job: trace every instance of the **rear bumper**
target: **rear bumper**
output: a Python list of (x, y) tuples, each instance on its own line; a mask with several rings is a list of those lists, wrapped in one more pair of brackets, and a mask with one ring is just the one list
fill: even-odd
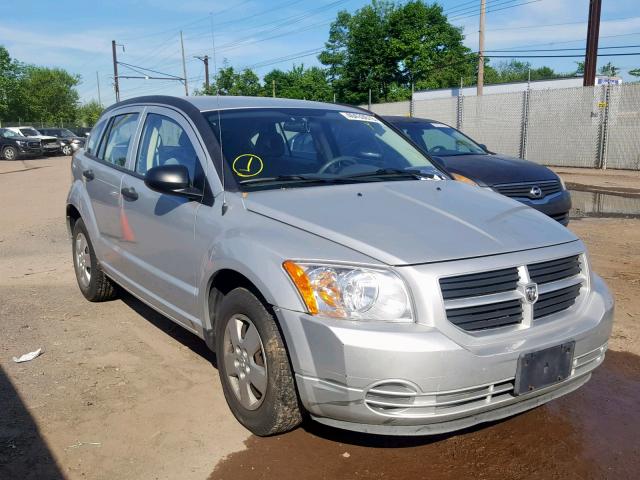
[(538, 200), (533, 200), (526, 198), (514, 198), (514, 199), (535, 209), (553, 218), (566, 226), (569, 222), (569, 213), (572, 205), (569, 191), (564, 190), (555, 194), (549, 195), (542, 199)]
[[(614, 308), (611, 296), (603, 282), (596, 280), (579, 318), (572, 318), (570, 333), (558, 333), (561, 329), (550, 330), (550, 335), (538, 335), (532, 344), (530, 334), (526, 349), (512, 341), (477, 350), (467, 348), (435, 328), (417, 324), (406, 325), (356, 324), (349, 322), (320, 320), (298, 312), (276, 310), (289, 348), (301, 402), (313, 418), (322, 423), (352, 430), (384, 434), (423, 435), (453, 431), (483, 422), (500, 419), (537, 406), (574, 390), (588, 381), (592, 370), (602, 363), (612, 325)], [(570, 340), (576, 341), (572, 374), (566, 381), (518, 397), (512, 393), (518, 359), (521, 354), (561, 344)]]

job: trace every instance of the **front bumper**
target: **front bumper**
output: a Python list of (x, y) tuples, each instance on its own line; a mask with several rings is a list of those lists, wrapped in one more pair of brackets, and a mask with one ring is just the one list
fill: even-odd
[[(579, 318), (568, 319), (566, 329), (547, 323), (522, 332), (526, 337), (519, 341), (514, 337), (477, 348), (466, 345), (436, 328), (416, 323), (407, 325), (367, 324), (315, 318), (299, 312), (276, 309), (289, 349), (301, 401), (313, 418), (319, 422), (352, 430), (383, 434), (418, 435), (441, 433), (456, 430), (480, 423), (500, 419), (537, 406), (574, 390), (588, 381), (592, 370), (602, 363), (612, 326), (614, 308), (612, 298), (604, 282), (595, 276), (592, 287), (576, 314)], [(512, 394), (518, 359), (521, 354), (561, 344), (569, 340), (576, 341), (572, 375), (561, 383), (520, 396)]]

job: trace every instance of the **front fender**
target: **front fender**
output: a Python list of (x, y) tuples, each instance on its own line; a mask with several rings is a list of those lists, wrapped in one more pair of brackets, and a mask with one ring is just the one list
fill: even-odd
[(199, 305), (205, 306), (202, 315), (205, 330), (212, 327), (209, 317), (208, 297), (212, 278), (219, 272), (226, 269), (232, 270), (242, 275), (252, 282), (269, 304), (275, 307), (295, 311), (305, 311), (305, 307), (296, 289), (282, 266), (283, 262), (288, 259), (297, 259), (329, 263), (334, 262), (376, 266), (381, 266), (380, 262), (347, 247), (297, 228), (246, 210), (233, 204), (223, 218), (209, 215), (199, 219), (197, 228), (212, 232), (220, 232), (211, 242), (201, 268), (199, 287)]

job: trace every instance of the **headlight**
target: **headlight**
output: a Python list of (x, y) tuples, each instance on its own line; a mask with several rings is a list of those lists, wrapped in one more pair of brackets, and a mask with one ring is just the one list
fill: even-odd
[(566, 185), (563, 179), (561, 178), (563, 177), (558, 176), (558, 178), (560, 182), (562, 189), (562, 190), (566, 190)]
[(460, 182), (469, 184), (474, 186), (478, 186), (478, 184), (474, 181), (463, 175), (455, 173), (451, 173), (452, 177), (457, 181), (461, 181)]
[(75, 139), (70, 142), (73, 144), (79, 144), (82, 142), (78, 139)]
[(27, 141), (17, 140), (16, 143), (20, 146), (25, 146), (29, 143)]
[(413, 315), (408, 292), (402, 280), (390, 270), (323, 264), (298, 263), (287, 259), (283, 265), (301, 296), (310, 314), (314, 315), (353, 320), (399, 322), (413, 322)]

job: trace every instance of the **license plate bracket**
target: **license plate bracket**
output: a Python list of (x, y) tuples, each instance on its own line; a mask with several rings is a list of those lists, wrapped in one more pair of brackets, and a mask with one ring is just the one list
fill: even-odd
[(515, 386), (514, 391), (515, 395), (520, 395), (532, 392), (539, 389), (547, 387), (560, 382), (568, 378), (571, 374), (575, 345), (575, 341), (563, 343), (563, 344), (538, 351), (523, 354), (519, 357), (515, 381)]

